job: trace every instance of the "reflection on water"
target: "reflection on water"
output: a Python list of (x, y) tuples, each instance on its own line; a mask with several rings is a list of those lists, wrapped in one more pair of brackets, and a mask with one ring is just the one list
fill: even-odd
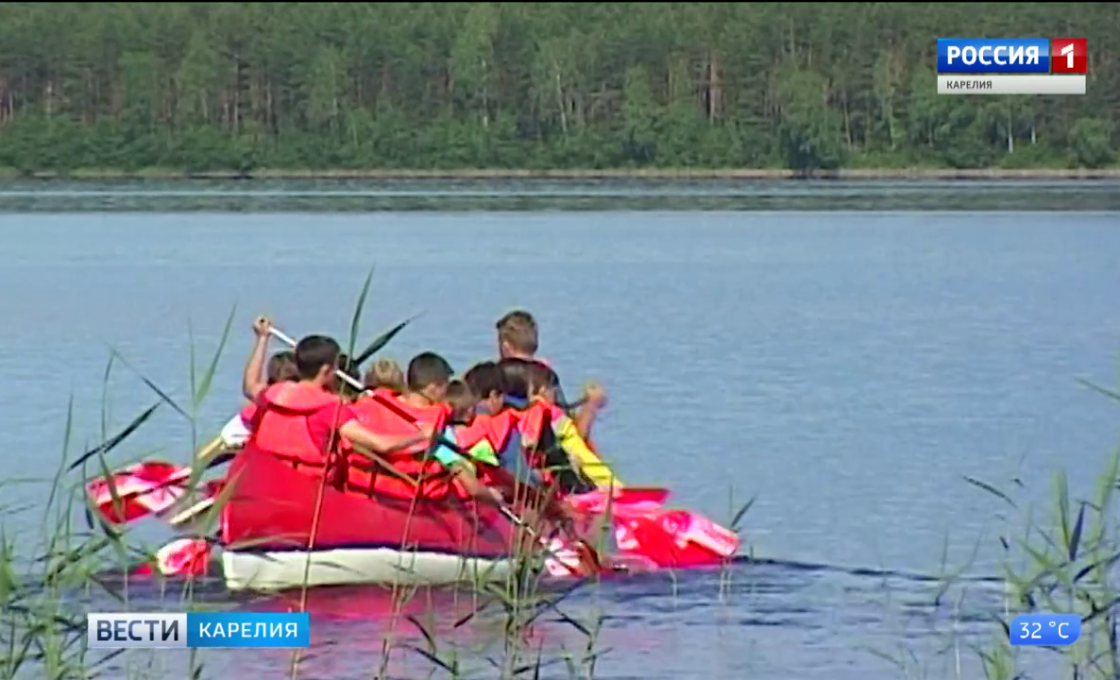
[(879, 210), (1120, 210), (1120, 183), (1113, 180), (1079, 181), (898, 181), (608, 180), (432, 180), (269, 180), (87, 181), (17, 181), (0, 184), (0, 212), (132, 211), (315, 212), (470, 210)]
[[(521, 635), (517, 664), (535, 666), (539, 656), (543, 677), (570, 678), (566, 658), (578, 664), (595, 654), (595, 677), (612, 679), (706, 677), (785, 677), (790, 668), (798, 668), (800, 678), (865, 678), (869, 653), (898, 657), (912, 650), (931, 663), (958, 663), (952, 650), (991, 630), (987, 613), (1000, 607), (1000, 581), (970, 578), (946, 587), (934, 577), (884, 571), (846, 570), (828, 566), (741, 558), (727, 570), (665, 571), (578, 587), (570, 593), (556, 588), (552, 601)], [(425, 677), (442, 663), (458, 667), (461, 677), (494, 677), (511, 652), (507, 642), (508, 610), (494, 597), (465, 590), (420, 588), (410, 591), (378, 587), (335, 587), (231, 599), (216, 580), (199, 586), (195, 595), (209, 606), (255, 611), (299, 611), (302, 600), (311, 616), (311, 648), (298, 652), (300, 678), (316, 678)], [(200, 657), (207, 677), (282, 677), (294, 662), (292, 650), (214, 650), (206, 650)], [(179, 610), (181, 599), (155, 585), (132, 582), (130, 608)], [(966, 677), (980, 670), (973, 654), (963, 662)], [(186, 656), (162, 660), (170, 666), (190, 664)], [(130, 661), (115, 659), (122, 669)], [(672, 653), (692, 649), (705, 653)]]

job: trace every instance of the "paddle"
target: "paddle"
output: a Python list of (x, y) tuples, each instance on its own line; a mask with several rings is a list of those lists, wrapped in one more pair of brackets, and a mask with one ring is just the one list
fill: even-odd
[[(152, 514), (159, 514), (174, 506), (186, 492), (185, 485), (194, 475), (193, 467), (181, 467), (161, 461), (140, 462), (108, 477), (91, 480), (86, 486), (86, 491), (100, 515), (112, 523), (125, 523)], [(216, 439), (199, 451), (196, 458), (204, 471), (225, 462), (229, 456), (224, 455), (220, 439)]]
[[(158, 514), (165, 511), (175, 503), (182, 494), (181, 482), (191, 478), (192, 468), (169, 469), (169, 464), (140, 463), (135, 467), (113, 474), (130, 487), (121, 495), (129, 504), (120, 520), (129, 521), (150, 514)], [(86, 488), (94, 496), (100, 513), (109, 517), (108, 513), (112, 508), (111, 493), (106, 488), (110, 482), (102, 479), (92, 481)], [(170, 522), (174, 527), (185, 523), (211, 507), (215, 501), (212, 495), (198, 501), (171, 518)], [(133, 424), (104, 444), (83, 455), (83, 460), (99, 452), (104, 452), (112, 448), (151, 415), (154, 407), (146, 412)], [(372, 343), (362, 354), (362, 359), (367, 358), (401, 330), (409, 321), (398, 325)], [(205, 460), (219, 451), (223, 447), (220, 435), (198, 454), (198, 460)], [(276, 328), (270, 328), (269, 334), (291, 347), (296, 347), (296, 341)], [(357, 390), (363, 391), (365, 387), (339, 369), (335, 374)], [(140, 500), (141, 496), (155, 494), (174, 486), (176, 490), (153, 499)], [(209, 463), (208, 468), (229, 460), (231, 456)]]
[[(334, 375), (361, 393), (366, 393), (370, 392), (362, 383), (356, 380), (340, 369), (334, 371)], [(293, 348), (297, 347), (297, 342), (292, 338), (281, 331), (274, 327), (269, 327), (269, 333), (283, 343)]]

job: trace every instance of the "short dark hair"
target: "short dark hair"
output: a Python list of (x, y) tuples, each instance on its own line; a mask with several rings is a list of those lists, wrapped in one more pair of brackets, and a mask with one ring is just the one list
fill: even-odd
[(497, 321), (496, 326), (500, 340), (506, 343), (516, 351), (528, 354), (535, 354), (538, 349), (539, 340), (537, 323), (532, 315), (526, 310), (515, 310), (506, 314)]
[(462, 424), (469, 424), (469, 415), (473, 413), (478, 400), (477, 396), (466, 382), (462, 380), (452, 380), (447, 387), (446, 401), (452, 409), (452, 421)]
[(327, 366), (333, 369), (337, 367), (340, 353), (340, 346), (335, 340), (329, 337), (320, 335), (309, 335), (300, 340), (295, 349), (295, 361), (300, 378), (307, 380), (315, 378), (323, 367)]
[(505, 394), (504, 378), (502, 370), (495, 361), (486, 361), (475, 365), (464, 374), (463, 379), (478, 398), (485, 398), (496, 392), (500, 394)]
[(537, 360), (516, 358), (508, 358), (500, 361), (497, 365), (502, 374), (503, 393), (518, 398), (527, 398), (544, 387), (559, 387), (558, 375), (550, 368)]
[(454, 374), (452, 367), (442, 356), (430, 351), (416, 355), (410, 362), (407, 369), (406, 380), (409, 391), (416, 392), (434, 384), (446, 384)]
[(517, 398), (526, 398), (530, 397), (529, 384), (529, 366), (535, 362), (517, 358), (506, 358), (497, 363), (497, 367), (501, 373), (501, 378), (504, 394)]
[(558, 386), (558, 376), (551, 368), (539, 362), (533, 361), (529, 361), (526, 370), (526, 377), (530, 393), (535, 393), (542, 389), (550, 387), (554, 388)]
[(275, 384), (281, 382), (299, 380), (299, 374), (295, 358), (295, 353), (290, 350), (284, 350), (275, 353), (270, 358), (268, 362), (266, 371), (268, 384)]

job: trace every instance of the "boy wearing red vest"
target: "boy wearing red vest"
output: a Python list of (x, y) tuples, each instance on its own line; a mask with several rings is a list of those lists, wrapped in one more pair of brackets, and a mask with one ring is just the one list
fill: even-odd
[(387, 437), (374, 433), (358, 422), (352, 409), (333, 393), (340, 352), (339, 344), (331, 338), (315, 335), (302, 338), (295, 348), (295, 359), (299, 382), (281, 382), (267, 387), (250, 378), (259, 376), (269, 337), (270, 321), (259, 317), (254, 324), (257, 340), (247, 368), (243, 385), (245, 396), (258, 405), (252, 428), (253, 433), (247, 445), (266, 451), (292, 464), (295, 469), (311, 476), (323, 475), (328, 465), (332, 462), (341, 436), (377, 453), (387, 453), (430, 439), (433, 428), (420, 425), (418, 431), (401, 436)]

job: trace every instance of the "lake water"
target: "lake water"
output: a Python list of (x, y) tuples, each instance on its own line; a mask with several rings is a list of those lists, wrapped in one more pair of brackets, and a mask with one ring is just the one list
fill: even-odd
[[(727, 573), (677, 573), (608, 584), (573, 596), (565, 611), (577, 618), (604, 613), (598, 678), (856, 678), (908, 676), (872, 652), (912, 650), (930, 677), (978, 677), (978, 658), (952, 635), (997, 635), (985, 612), (999, 608), (998, 558), (999, 501), (963, 480), (966, 475), (1003, 487), (1021, 477), (1026, 498), (1046, 499), (1053, 472), (1066, 470), (1074, 497), (1086, 497), (1118, 440), (1120, 411), (1075, 379), (1117, 385), (1120, 354), (1120, 186), (1115, 184), (559, 183), (293, 183), (0, 184), (0, 459), (4, 506), (34, 505), (59, 464), (68, 397), (75, 403), (75, 451), (100, 440), (103, 403), (113, 432), (155, 400), (136, 372), (187, 403), (191, 338), (201, 365), (209, 361), (232, 309), (235, 323), (212, 390), (198, 412), (207, 440), (239, 405), (238, 387), (254, 314), (267, 313), (291, 336), (324, 331), (345, 339), (364, 276), (375, 268), (361, 336), (366, 340), (400, 320), (423, 313), (386, 351), (403, 362), (419, 350), (437, 349), (460, 371), (494, 353), (493, 321), (513, 306), (530, 309), (542, 324), (542, 354), (556, 364), (570, 393), (593, 376), (607, 385), (611, 403), (595, 429), (597, 442), (625, 481), (670, 486), (672, 503), (726, 522), (739, 504), (758, 496), (741, 527), (748, 554)], [(377, 593), (318, 594), (322, 630), (304, 677), (372, 677), (385, 625)], [(151, 456), (186, 461), (192, 444), (185, 420), (166, 410), (113, 455), (118, 463)], [(270, 677), (287, 673), (288, 653), (205, 653), (206, 677)], [(935, 606), (938, 574), (966, 564), (971, 579)], [(39, 521), (33, 509), (9, 514), (4, 525), (17, 536), (32, 537)], [(583, 643), (561, 624), (544, 624), (545, 650)], [(427, 662), (413, 653), (394, 662), (397, 676), (426, 676)], [(164, 541), (168, 530), (153, 521), (137, 528), (137, 540)], [(106, 389), (103, 378), (111, 347), (132, 367), (116, 363)], [(452, 604), (428, 606), (440, 620), (454, 619)]]

